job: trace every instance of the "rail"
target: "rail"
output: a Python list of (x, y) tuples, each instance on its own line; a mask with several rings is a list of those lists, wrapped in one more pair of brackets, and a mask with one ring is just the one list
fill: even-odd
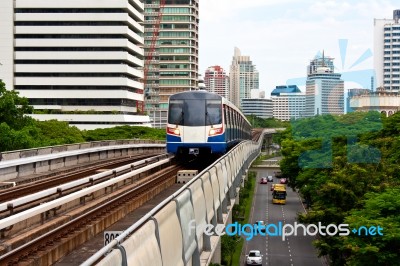
[(61, 145), (52, 146), (36, 148), (19, 150), (0, 152), (0, 161), (3, 161), (29, 157), (49, 154), (54, 153), (58, 153), (68, 151), (79, 150), (99, 147), (120, 145), (133, 144), (144, 144), (148, 143), (157, 144), (161, 144), (166, 143), (163, 141), (153, 140), (131, 139), (126, 139), (122, 140), (113, 140), (97, 141), (80, 143)]
[[(169, 155), (166, 159), (160, 159), (153, 163), (151, 163), (146, 166), (139, 169), (133, 170), (138, 164), (148, 163), (149, 159), (147, 159), (117, 168), (119, 172), (123, 169), (127, 169), (132, 168), (131, 172), (116, 177), (104, 182), (86, 188), (46, 203), (40, 205), (28, 210), (7, 217), (0, 220), (0, 230), (8, 227), (39, 214), (68, 203), (86, 195), (115, 184), (129, 178), (158, 166), (162, 165), (170, 161), (173, 157)], [(36, 199), (56, 192), (59, 190), (64, 190), (90, 181), (88, 180), (98, 179), (105, 175), (107, 175), (117, 170), (111, 170), (88, 177), (78, 181), (74, 181), (63, 185), (40, 192), (8, 202), (4, 203), (0, 205), (2, 211), (10, 205), (14, 206), (14, 207), (25, 204)]]
[(66, 157), (75, 156), (89, 153), (105, 151), (114, 150), (126, 149), (131, 148), (154, 147), (165, 147), (165, 144), (130, 144), (126, 145), (109, 146), (85, 149), (73, 151), (68, 151), (62, 152), (36, 156), (25, 158), (14, 159), (12, 160), (0, 161), (0, 169), (24, 164), (28, 164), (38, 162)]

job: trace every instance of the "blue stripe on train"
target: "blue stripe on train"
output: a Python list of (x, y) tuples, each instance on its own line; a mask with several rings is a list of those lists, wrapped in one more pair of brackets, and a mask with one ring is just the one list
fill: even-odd
[(166, 141), (167, 154), (168, 153), (176, 153), (178, 148), (179, 144), (172, 144), (172, 142), (179, 143), (181, 143), (181, 137), (171, 135), (167, 134)]
[(175, 136), (167, 134), (167, 152), (170, 153), (177, 153), (179, 147), (180, 148), (208, 148), (210, 149), (212, 153), (225, 153), (229, 147), (235, 143), (237, 142), (231, 140), (228, 144), (225, 140), (225, 133), (220, 135), (209, 137), (207, 138), (207, 142), (205, 143), (183, 143), (180, 137)]
[(210, 137), (208, 137), (207, 142), (225, 142), (225, 134), (223, 134), (219, 135)]
[(180, 148), (209, 148), (212, 152), (213, 153), (225, 153), (227, 149), (227, 143), (221, 142), (223, 143), (167, 143), (167, 152), (170, 153), (177, 153), (179, 147)]

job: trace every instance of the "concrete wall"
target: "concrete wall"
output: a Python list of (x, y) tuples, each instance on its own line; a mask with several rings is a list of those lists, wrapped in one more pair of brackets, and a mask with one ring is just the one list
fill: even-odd
[(21, 158), (33, 157), (34, 156), (51, 154), (66, 151), (78, 150), (99, 147), (118, 145), (133, 144), (143, 143), (164, 144), (166, 141), (143, 140), (137, 139), (139, 140), (135, 140), (121, 140), (99, 141), (82, 143), (74, 144), (61, 145), (48, 147), (35, 148), (31, 149), (0, 152), (0, 162), (8, 160), (13, 160)]
[[(220, 236), (204, 234), (204, 225), (209, 224), (223, 226), (231, 222), (233, 204), (238, 203), (236, 198), (244, 176), (251, 163), (260, 153), (261, 146), (261, 142), (246, 142), (241, 144), (188, 183), (178, 192), (174, 194), (170, 202), (162, 207), (157, 206), (149, 221), (155, 221), (155, 228), (142, 240), (147, 243), (152, 239), (157, 239), (158, 249), (153, 246), (158, 261), (158, 250), (161, 250), (162, 265), (207, 265), (212, 262), (221, 263), (221, 243)], [(146, 253), (139, 253), (136, 259), (131, 256), (127, 261), (128, 265), (143, 266), (150, 261), (141, 259)], [(96, 265), (122, 265), (121, 258), (115, 255), (115, 257), (103, 259)], [(137, 230), (130, 237), (123, 241), (122, 246), (126, 243), (132, 243), (131, 239), (137, 239)], [(130, 246), (131, 250), (143, 249), (142, 244), (138, 242), (135, 248)], [(121, 252), (118, 250), (114, 250), (112, 254)]]
[[(142, 154), (146, 152), (152, 151), (161, 153), (165, 152), (165, 144), (159, 140), (153, 144), (144, 144), (141, 139), (138, 144), (135, 140), (129, 140), (127, 141), (118, 141), (96, 142), (68, 145), (50, 147), (26, 150), (7, 152), (0, 154), (3, 159), (0, 163), (0, 183), (18, 177), (24, 177), (35, 174), (42, 174), (49, 171), (90, 162), (95, 162), (101, 159), (108, 159), (137, 154)], [(115, 145), (125, 145), (120, 147)]]

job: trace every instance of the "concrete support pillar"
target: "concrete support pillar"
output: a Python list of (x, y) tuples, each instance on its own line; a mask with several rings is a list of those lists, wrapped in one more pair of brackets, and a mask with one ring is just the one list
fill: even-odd
[(237, 206), (240, 202), (239, 194), (240, 190), (239, 186), (237, 189), (236, 187), (236, 194), (235, 203)]
[(221, 205), (218, 209), (216, 214), (217, 218), (216, 216), (217, 220), (216, 219), (217, 223), (223, 223), (223, 217), (222, 213), (223, 215), (222, 208), (222, 202)]
[(231, 200), (235, 199), (236, 195), (236, 188), (235, 184), (232, 184), (232, 185), (229, 190), (228, 192), (229, 196), (229, 204), (232, 205)]
[(227, 224), (231, 224), (232, 222), (233, 209), (233, 205), (231, 205), (227, 219), (226, 225)]
[(227, 199), (226, 195), (225, 197), (222, 201), (221, 207), (222, 213), (226, 213), (228, 212), (227, 205), (228, 207), (227, 203), (229, 199)]
[(214, 252), (213, 256), (211, 260), (212, 263), (221, 264), (221, 238), (219, 238), (217, 245)]
[(211, 240), (210, 236), (204, 233), (203, 234), (203, 247), (204, 251), (211, 251)]
[(243, 188), (244, 186), (244, 184), (246, 177), (247, 176), (243, 175), (241, 181), (240, 187)]

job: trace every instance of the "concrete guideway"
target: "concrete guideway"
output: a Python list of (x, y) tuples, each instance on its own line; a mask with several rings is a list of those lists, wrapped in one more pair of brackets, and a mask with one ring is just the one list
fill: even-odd
[[(113, 185), (124, 180), (153, 168), (164, 164), (173, 159), (168, 157), (164, 158), (160, 156), (160, 160), (140, 168), (106, 181), (67, 195), (42, 204), (28, 210), (14, 214), (0, 220), (0, 229), (3, 229), (21, 222), (50, 210), (77, 200), (84, 196)], [(63, 191), (75, 186), (78, 186), (83, 183), (88, 183), (88, 179), (98, 179), (113, 172), (122, 171), (125, 169), (130, 169), (132, 164), (121, 167), (101, 173), (76, 181), (61, 185), (62, 186), (47, 189), (40, 192), (0, 204), (0, 211), (6, 211), (9, 205), (16, 207), (23, 205), (56, 193), (58, 190)], [(136, 164), (142, 163), (140, 162)]]
[[(36, 149), (21, 151), (8, 152), (8, 158), (13, 158), (15, 159), (4, 160), (0, 161), (0, 182), (9, 180), (15, 178), (34, 174), (43, 173), (56, 169), (109, 158), (114, 158), (118, 156), (131, 155), (144, 152), (146, 150), (165, 152), (165, 144), (161, 143), (150, 144), (140, 143), (135, 143), (133, 139), (131, 144), (101, 146), (88, 148), (68, 150), (66, 148), (60, 150), (65, 150), (58, 152), (60, 149), (55, 149), (51, 147), (42, 149), (44, 151), (38, 152), (40, 149)], [(16, 156), (28, 156), (20, 158)], [(0, 154), (4, 157), (5, 153)], [(77, 143), (76, 147), (80, 147)], [(109, 143), (116, 143), (114, 141)], [(41, 154), (46, 152), (46, 154)]]

